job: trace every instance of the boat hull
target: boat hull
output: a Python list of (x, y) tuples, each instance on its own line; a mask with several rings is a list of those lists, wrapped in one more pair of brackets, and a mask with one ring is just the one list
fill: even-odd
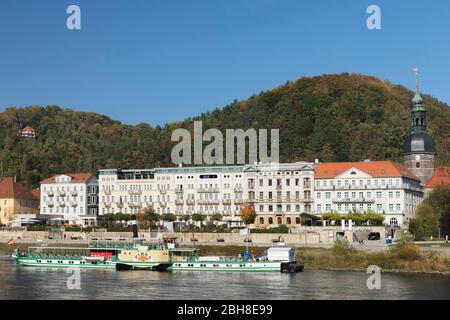
[(77, 268), (109, 268), (113, 269), (116, 267), (114, 262), (108, 261), (101, 263), (88, 263), (84, 261), (80, 260), (58, 260), (44, 259), (46, 260), (38, 259), (27, 259), (19, 258), (21, 259), (16, 259), (16, 263), (22, 266), (33, 267), (52, 267), (59, 268), (63, 267), (68, 268), (66, 267)]
[(198, 261), (194, 262), (176, 262), (168, 269), (176, 271), (179, 270), (202, 271), (222, 271), (245, 272), (281, 272), (281, 262), (242, 262), (238, 263), (222, 262), (209, 262)]

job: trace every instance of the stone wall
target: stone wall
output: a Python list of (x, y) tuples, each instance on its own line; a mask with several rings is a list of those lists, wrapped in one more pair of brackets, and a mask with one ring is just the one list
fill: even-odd
[[(277, 241), (281, 235), (286, 244), (291, 245), (331, 245), (337, 237), (337, 233), (342, 231), (340, 227), (300, 227), (290, 234), (262, 233), (249, 234), (248, 238), (252, 240), (251, 244), (260, 244), (269, 245)], [(152, 235), (153, 240), (164, 237), (176, 237), (178, 243), (193, 244), (192, 238), (195, 238), (195, 243), (200, 244), (246, 245), (247, 235), (242, 235), (238, 233), (206, 233), (160, 232)], [(43, 240), (48, 239), (49, 232), (43, 231), (0, 231), (0, 242), (6, 242), (10, 239), (19, 240), (22, 242), (36, 242), (36, 240)], [(80, 237), (84, 240), (89, 240), (93, 238), (108, 238), (112, 239), (123, 238), (131, 239), (133, 233), (129, 232), (94, 232), (90, 233), (80, 232), (65, 232), (66, 240), (70, 240), (72, 236)], [(353, 227), (352, 231), (345, 230), (345, 235), (349, 241), (355, 241), (359, 239), (367, 240), (367, 236), (369, 232), (380, 232), (382, 241), (386, 236), (384, 227)], [(150, 234), (147, 232), (140, 232), (138, 236), (148, 239)], [(225, 242), (218, 242), (217, 239), (223, 239)]]

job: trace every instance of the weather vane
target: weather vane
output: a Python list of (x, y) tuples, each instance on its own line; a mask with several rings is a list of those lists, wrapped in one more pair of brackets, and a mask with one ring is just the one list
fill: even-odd
[(416, 88), (418, 92), (419, 90), (419, 67), (418, 69), (417, 67), (413, 69), (414, 72), (416, 76)]

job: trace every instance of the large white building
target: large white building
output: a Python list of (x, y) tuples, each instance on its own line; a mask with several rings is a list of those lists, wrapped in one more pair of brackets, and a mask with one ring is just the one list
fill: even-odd
[(420, 179), (404, 166), (390, 161), (367, 161), (361, 162), (320, 163), (316, 166), (315, 183), (315, 213), (320, 215), (329, 212), (336, 212), (344, 215), (350, 211), (383, 213), (385, 217), (385, 223), (392, 225), (404, 225), (409, 219), (414, 217), (414, 213), (423, 198), (423, 189), (420, 184)]
[(180, 216), (198, 213), (210, 216), (217, 213), (223, 215), (223, 220), (238, 223), (240, 219), (240, 212), (243, 201), (248, 201), (255, 209), (258, 216), (256, 223), (261, 225), (276, 224), (292, 224), (299, 223), (298, 216), (303, 212), (311, 212), (312, 192), (314, 173), (314, 164), (301, 162), (292, 164), (260, 164), (240, 166), (190, 167), (143, 169), (139, 170), (126, 170), (112, 169), (99, 171), (99, 214), (104, 214), (121, 212), (135, 214), (142, 208), (151, 207), (159, 214), (172, 213)]
[(45, 218), (63, 221), (72, 224), (77, 224), (87, 226), (95, 225), (98, 213), (98, 181), (96, 177), (89, 173), (69, 173), (67, 174), (60, 174), (41, 181), (41, 189), (40, 216)]

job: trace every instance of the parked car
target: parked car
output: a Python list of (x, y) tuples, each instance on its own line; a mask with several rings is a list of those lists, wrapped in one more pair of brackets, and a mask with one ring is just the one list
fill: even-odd
[(370, 234), (369, 232), (368, 239), (369, 240), (380, 240), (381, 237), (379, 232), (371, 232)]

